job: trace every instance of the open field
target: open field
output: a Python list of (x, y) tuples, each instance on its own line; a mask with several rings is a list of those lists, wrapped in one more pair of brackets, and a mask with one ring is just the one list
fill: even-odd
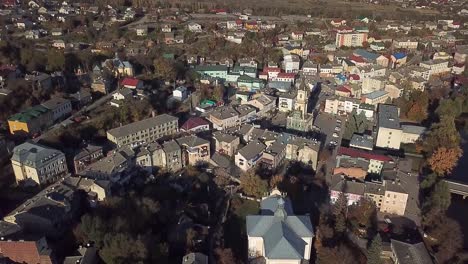
[(264, 12), (274, 14), (274, 13), (284, 15), (292, 12), (296, 13), (309, 14), (315, 15), (320, 14), (326, 17), (339, 16), (348, 16), (357, 14), (376, 15), (388, 15), (395, 14), (395, 18), (401, 18), (406, 16), (410, 13), (421, 15), (436, 15), (440, 13), (435, 10), (408, 8), (402, 9), (394, 5), (378, 5), (366, 3), (350, 2), (335, 0), (290, 0), (286, 1), (280, 0), (258, 0), (254, 1), (248, 0), (216, 0), (210, 1), (204, 0), (200, 1), (196, 0), (168, 0), (167, 2), (172, 4), (189, 5), (191, 4), (195, 7), (207, 7), (211, 8), (222, 7), (227, 7), (238, 10), (242, 10), (246, 8), (250, 8), (256, 11)]

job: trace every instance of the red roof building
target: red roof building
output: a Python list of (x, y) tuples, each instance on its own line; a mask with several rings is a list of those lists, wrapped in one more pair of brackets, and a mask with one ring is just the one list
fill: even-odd
[(139, 80), (135, 78), (130, 78), (126, 77), (128, 78), (123, 79), (121, 83), (122, 86), (126, 88), (133, 89), (140, 88), (142, 86), (142, 82)]
[(291, 79), (295, 79), (296, 75), (295, 73), (279, 73), (277, 76), (277, 78)]
[(362, 158), (368, 160), (375, 160), (385, 162), (389, 162), (393, 160), (391, 158), (384, 155), (377, 154), (361, 150), (353, 149), (352, 148), (340, 147), (338, 150), (338, 155), (342, 155), (347, 156), (354, 158)]
[(209, 127), (210, 123), (206, 120), (200, 117), (191, 117), (182, 125), (180, 129), (181, 131), (190, 132), (197, 132), (209, 130)]
[(48, 246), (45, 237), (37, 241), (0, 241), (0, 254), (4, 257), (8, 258), (16, 263), (39, 264), (52, 264), (53, 262), (51, 256), (51, 250)]

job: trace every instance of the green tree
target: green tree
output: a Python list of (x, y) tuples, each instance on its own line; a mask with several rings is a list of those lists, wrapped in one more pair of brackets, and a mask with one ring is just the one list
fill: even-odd
[(370, 245), (367, 251), (367, 264), (379, 264), (383, 263), (382, 259), (381, 259), (380, 255), (382, 251), (382, 240), (380, 236), (380, 234), (377, 234), (372, 240)]
[(348, 205), (347, 207), (348, 202), (346, 197), (344, 193), (340, 193), (332, 208), (332, 212), (334, 216), (335, 220), (335, 226), (334, 224), (335, 232), (339, 234), (343, 234), (346, 231), (347, 227), (347, 217)]
[(431, 153), (440, 147), (451, 148), (455, 148), (459, 147), (461, 140), (460, 135), (455, 126), (454, 117), (446, 116), (441, 118), (440, 122), (433, 124), (424, 143), (424, 148), (427, 153)]
[(64, 69), (65, 65), (65, 57), (63, 53), (59, 51), (50, 49), (47, 55), (47, 69), (50, 71), (59, 71)]
[(214, 87), (212, 95), (213, 95), (213, 99), (215, 99), (217, 101), (222, 101), (224, 97), (225, 92), (225, 88), (224, 85), (220, 84), (218, 84), (218, 85)]
[(447, 183), (444, 181), (439, 180), (434, 185), (433, 189), (429, 193), (428, 197), (426, 197), (422, 207), (423, 223), (424, 227), (431, 227), (435, 225), (439, 221), (441, 217), (445, 217), (445, 213), (449, 207), (451, 202), (451, 197)]
[(445, 117), (451, 117), (455, 118), (459, 116), (462, 112), (462, 104), (463, 103), (458, 100), (446, 99), (439, 101), (439, 105), (435, 111), (436, 113), (440, 118)]
[(363, 133), (367, 128), (367, 119), (364, 112), (357, 114), (357, 112), (354, 108), (345, 127), (345, 131), (343, 135), (343, 138), (350, 140), (353, 134), (356, 133)]
[(240, 185), (244, 193), (250, 196), (253, 196), (257, 198), (261, 198), (268, 190), (268, 182), (265, 180), (261, 179), (259, 175), (257, 175), (253, 169), (252, 169), (242, 174), (240, 178), (241, 183)]
[(173, 62), (167, 59), (161, 57), (154, 59), (153, 63), (155, 70), (156, 76), (165, 80), (175, 80), (177, 76), (177, 72), (175, 66)]

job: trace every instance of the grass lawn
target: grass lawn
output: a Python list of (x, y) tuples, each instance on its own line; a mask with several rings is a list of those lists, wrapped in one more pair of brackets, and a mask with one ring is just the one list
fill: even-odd
[(241, 259), (246, 259), (247, 255), (246, 255), (248, 244), (247, 246), (246, 226), (246, 222), (245, 220), (247, 215), (257, 214), (259, 211), (259, 203), (254, 201), (246, 200), (236, 197), (231, 200), (231, 206), (230, 210), (228, 214), (228, 218), (224, 225), (224, 240), (226, 248), (231, 248), (236, 258)]

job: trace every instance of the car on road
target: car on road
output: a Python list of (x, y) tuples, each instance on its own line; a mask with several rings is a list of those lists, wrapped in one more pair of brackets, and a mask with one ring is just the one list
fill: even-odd
[(332, 136), (336, 138), (340, 137), (339, 136), (335, 131), (335, 134), (334, 132)]
[(342, 131), (341, 130), (341, 129), (338, 125), (336, 128), (335, 126), (335, 131), (338, 132)]
[(331, 141), (330, 140), (329, 145), (334, 146), (336, 146), (338, 143), (335, 141)]

